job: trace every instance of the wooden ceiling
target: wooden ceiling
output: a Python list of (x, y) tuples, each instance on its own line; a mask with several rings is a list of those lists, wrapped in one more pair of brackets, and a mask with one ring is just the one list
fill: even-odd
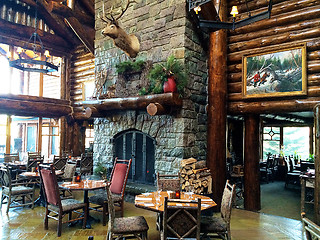
[(94, 38), (95, 34), (94, 25), (94, 16), (95, 12), (94, 5), (94, 0), (33, 0), (9, 0), (5, 1), (0, 1), (1, 14), (0, 21), (0, 42), (17, 46), (24, 47), (35, 30), (35, 14), (37, 8), (38, 22), (37, 32), (40, 36), (44, 46), (52, 52), (59, 56), (65, 55), (69, 53), (76, 47), (83, 43), (92, 54), (94, 53)]

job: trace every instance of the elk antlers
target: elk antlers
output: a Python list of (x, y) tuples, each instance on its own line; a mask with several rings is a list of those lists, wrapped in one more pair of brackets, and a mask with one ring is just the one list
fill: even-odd
[[(129, 7), (131, 3), (136, 3), (136, 1), (127, 0), (127, 3), (125, 7), (123, 8), (121, 8), (121, 10), (120, 14), (116, 17), (114, 17), (114, 14), (116, 13), (112, 13), (113, 9), (113, 5), (111, 8), (107, 13), (105, 13), (105, 9), (104, 2), (103, 0), (103, 16), (100, 18), (105, 22), (110, 22), (117, 23), (117, 22), (123, 15), (127, 10)], [(110, 15), (110, 17), (106, 16), (109, 15)]]

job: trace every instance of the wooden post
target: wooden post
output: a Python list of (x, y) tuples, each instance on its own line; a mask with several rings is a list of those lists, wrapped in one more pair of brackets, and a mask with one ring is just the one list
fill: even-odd
[(6, 151), (5, 149), (6, 154), (9, 154), (11, 149), (10, 150), (11, 140), (11, 124), (12, 120), (11, 115), (7, 115), (6, 128)]
[(260, 194), (260, 183), (259, 160), (259, 115), (248, 115), (245, 119), (245, 128), (244, 151), (244, 206), (246, 210), (257, 211), (261, 209)]
[[(226, 30), (220, 30), (215, 32), (210, 33), (210, 35), (208, 69), (208, 109), (207, 152), (207, 163), (212, 175), (212, 189), (214, 200), (218, 205), (218, 208), (221, 203), (223, 192), (226, 181), (226, 116), (227, 112), (226, 107), (227, 78), (226, 74), (227, 68), (227, 35)], [(220, 0), (221, 7), (219, 15), (222, 20), (227, 20), (227, 0)], [(215, 0), (215, 5), (219, 6), (219, 0)]]
[(315, 167), (315, 179), (314, 198), (314, 207), (315, 219), (317, 224), (320, 224), (319, 202), (320, 196), (319, 185), (320, 161), (320, 133), (320, 104), (317, 104), (314, 108), (314, 120), (315, 140), (314, 159), (316, 160), (314, 161)]

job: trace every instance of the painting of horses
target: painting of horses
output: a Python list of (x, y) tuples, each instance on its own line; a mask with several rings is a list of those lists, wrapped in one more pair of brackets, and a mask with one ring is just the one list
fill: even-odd
[(279, 49), (262, 53), (243, 56), (242, 61), (242, 73), (243, 77), (242, 94), (244, 98), (259, 97), (270, 97), (298, 95), (305, 95), (307, 92), (306, 69), (306, 45), (302, 44), (297, 46), (283, 49)]

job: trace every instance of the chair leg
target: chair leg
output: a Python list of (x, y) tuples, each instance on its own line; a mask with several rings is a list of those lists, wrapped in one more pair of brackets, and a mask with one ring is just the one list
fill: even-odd
[(59, 212), (58, 221), (57, 236), (60, 237), (62, 232), (62, 214), (60, 213)]
[(121, 216), (122, 218), (124, 214), (123, 215), (124, 211), (124, 202), (122, 199), (120, 202)]
[(48, 230), (48, 216), (50, 212), (49, 211), (47, 207), (46, 209), (44, 223), (44, 229), (47, 230)]
[(88, 216), (88, 208), (87, 210), (88, 206), (85, 206), (84, 210), (83, 208), (84, 213), (83, 226), (82, 226), (84, 230), (86, 227)]
[(103, 226), (106, 226), (107, 210), (107, 203), (104, 203), (102, 207), (103, 207), (103, 213), (101, 214), (103, 214), (102, 218)]
[(11, 195), (9, 195), (7, 202), (8, 200), (7, 205), (6, 215), (7, 214), (8, 214), (11, 202)]

